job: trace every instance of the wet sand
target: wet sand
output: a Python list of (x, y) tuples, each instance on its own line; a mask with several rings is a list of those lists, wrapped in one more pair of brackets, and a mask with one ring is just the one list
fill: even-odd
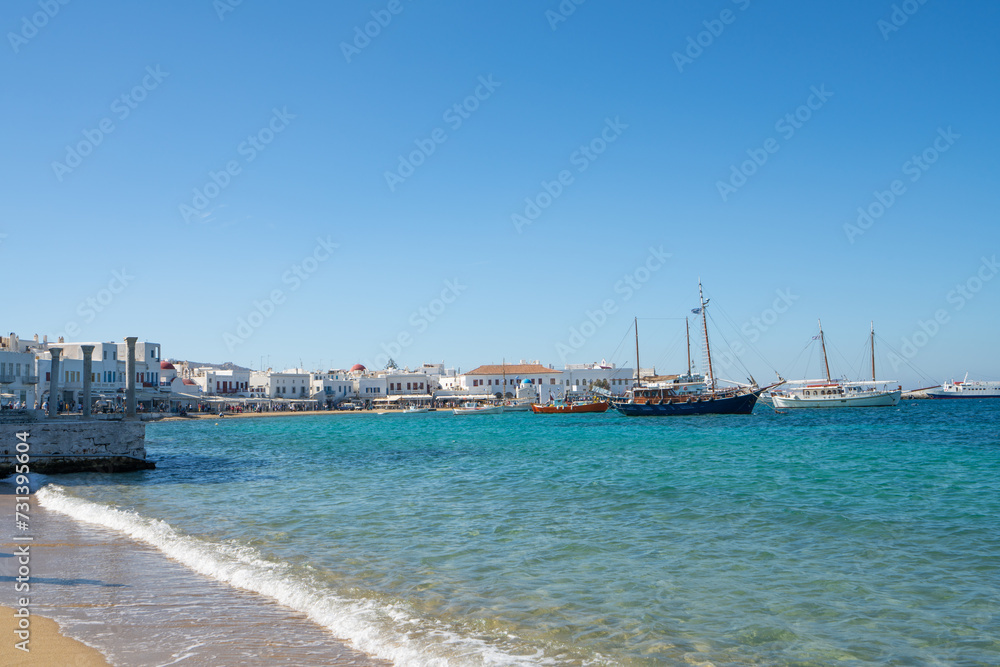
[(71, 665), (81, 667), (103, 667), (109, 664), (100, 652), (80, 642), (62, 635), (57, 624), (53, 620), (33, 614), (30, 618), (30, 635), (25, 652), (14, 645), (22, 640), (13, 634), (17, 626), (13, 608), (0, 606), (0, 635), (3, 639), (0, 645), (0, 663), (6, 667), (48, 667), (56, 665)]
[[(149, 546), (107, 529), (80, 523), (57, 513), (41, 509), (34, 497), (30, 498), (30, 530), (17, 534), (34, 536), (30, 549), (31, 662), (16, 662), (22, 652), (13, 647), (12, 612), (0, 609), (4, 619), (0, 629), (2, 665), (167, 665), (382, 665), (389, 664), (357, 651), (302, 614), (254, 593), (240, 590), (191, 571)], [(18, 564), (14, 552), (13, 530), (6, 529), (0, 549), (0, 605), (16, 606), (23, 593), (15, 591)], [(0, 480), (0, 514), (7, 525), (14, 526), (14, 484)], [(40, 617), (55, 619), (50, 624)]]

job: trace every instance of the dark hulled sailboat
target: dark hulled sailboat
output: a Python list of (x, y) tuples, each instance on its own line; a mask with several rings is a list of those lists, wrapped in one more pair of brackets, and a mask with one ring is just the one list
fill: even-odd
[[(702, 315), (705, 349), (708, 366), (708, 378), (691, 375), (690, 350), (690, 338), (688, 334), (688, 371), (686, 376), (680, 376), (668, 382), (655, 382), (643, 387), (637, 371), (637, 384), (627, 400), (615, 403), (614, 407), (624, 416), (664, 416), (710, 414), (751, 414), (761, 393), (783, 382), (761, 388), (754, 383), (748, 386), (718, 387), (713, 369), (710, 345), (708, 337), (706, 310), (708, 302), (704, 300), (701, 283), (699, 282), (700, 307), (692, 312)], [(638, 333), (636, 325), (637, 367), (639, 369), (638, 354)]]

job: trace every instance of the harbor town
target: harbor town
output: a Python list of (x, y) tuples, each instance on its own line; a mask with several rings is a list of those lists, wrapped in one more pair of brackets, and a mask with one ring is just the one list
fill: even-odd
[[(463, 403), (525, 398), (544, 403), (589, 397), (596, 386), (614, 396), (624, 396), (635, 382), (636, 370), (601, 361), (587, 364), (568, 364), (559, 369), (535, 359), (486, 364), (467, 371), (447, 367), (442, 363), (426, 363), (417, 368), (396, 368), (393, 361), (384, 369), (370, 369), (359, 363), (345, 369), (250, 369), (228, 364), (199, 365), (163, 357), (160, 343), (127, 338), (120, 342), (68, 342), (60, 338), (52, 342), (45, 336), (22, 339), (13, 333), (0, 338), (0, 387), (3, 409), (41, 410), (48, 415), (79, 413), (112, 417), (126, 412), (129, 378), (134, 379), (136, 412), (144, 417), (200, 413), (223, 414), (350, 410), (401, 410), (408, 407), (451, 408)], [(654, 369), (643, 369), (644, 380), (655, 379)], [(135, 368), (129, 369), (130, 350)]]

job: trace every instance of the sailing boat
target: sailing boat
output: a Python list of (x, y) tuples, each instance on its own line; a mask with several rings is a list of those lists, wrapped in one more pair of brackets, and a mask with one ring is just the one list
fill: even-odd
[(793, 386), (777, 392), (770, 392), (775, 408), (821, 408), (844, 407), (890, 407), (898, 404), (901, 397), (901, 386), (891, 390), (889, 386), (896, 381), (876, 381), (875, 366), (874, 337), (873, 321), (871, 327), (871, 361), (872, 377), (871, 381), (849, 382), (831, 379), (825, 344), (825, 338), (820, 320), (818, 337), (821, 343), (826, 379), (804, 380), (788, 383)]
[[(714, 374), (706, 319), (708, 302), (704, 299), (702, 286), (699, 280), (699, 290), (700, 308), (691, 311), (702, 316), (705, 348), (709, 376), (692, 375), (690, 359), (690, 336), (688, 327), (688, 374), (665, 381), (653, 381), (643, 386), (637, 370), (637, 383), (627, 401), (615, 403), (614, 407), (625, 416), (661, 416), (711, 414), (751, 414), (761, 393), (783, 383), (783, 381), (761, 388), (755, 384), (720, 387)], [(636, 322), (636, 365), (639, 370), (638, 347), (638, 331)]]

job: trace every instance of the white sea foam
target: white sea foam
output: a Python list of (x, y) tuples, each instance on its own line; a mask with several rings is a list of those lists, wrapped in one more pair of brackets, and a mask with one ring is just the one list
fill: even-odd
[(481, 639), (464, 636), (441, 623), (419, 619), (400, 605), (345, 598), (323, 589), (321, 585), (293, 572), (287, 563), (269, 561), (253, 548), (210, 541), (179, 533), (166, 522), (72, 496), (58, 485), (49, 484), (38, 491), (36, 496), (43, 507), (61, 513), (79, 521), (109, 528), (149, 545), (198, 573), (268, 597), (285, 606), (304, 613), (313, 621), (331, 630), (335, 636), (349, 640), (357, 649), (401, 665), (428, 665), (441, 666), (459, 664), (508, 665), (534, 665), (551, 662), (536, 654), (529, 657), (513, 655)]

